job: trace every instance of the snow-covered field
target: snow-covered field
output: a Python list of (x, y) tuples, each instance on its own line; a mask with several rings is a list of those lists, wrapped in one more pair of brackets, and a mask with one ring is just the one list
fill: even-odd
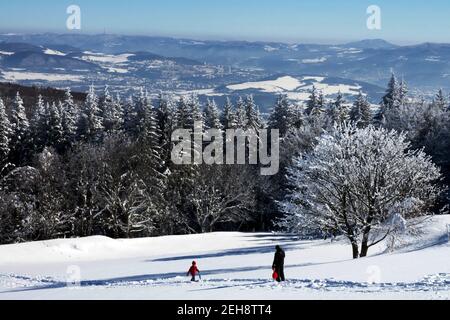
[(24, 80), (32, 81), (33, 80), (58, 81), (62, 81), (81, 82), (84, 78), (81, 76), (66, 74), (61, 74), (41, 73), (31, 72), (9, 71), (3, 71), (2, 73), (0, 69), (0, 78), (2, 77), (6, 81), (12, 81), (12, 82)]
[(285, 94), (292, 100), (301, 102), (307, 101), (310, 97), (313, 86), (327, 97), (330, 97), (339, 93), (352, 96), (356, 96), (362, 88), (361, 86), (356, 84), (352, 85), (346, 84), (335, 84), (323, 83), (327, 79), (323, 77), (305, 76), (297, 78), (289, 76), (283, 76), (273, 80), (254, 82), (249, 82), (238, 84), (228, 85), (226, 88), (233, 91), (240, 91), (252, 89), (255, 90), (259, 90), (264, 93)]
[[(450, 216), (431, 217), (424, 228), (426, 233), (422, 237), (403, 236), (400, 248), (393, 252), (386, 252), (386, 243), (373, 248), (370, 258), (351, 260), (351, 250), (345, 241), (302, 241), (291, 235), (274, 234), (214, 233), (202, 235), (178, 236), (128, 240), (114, 240), (103, 237), (59, 240), (0, 246), (0, 299), (192, 299), (196, 300), (215, 299), (444, 299), (450, 299), (450, 246), (448, 242), (447, 227), (450, 222)], [(286, 272), (288, 282), (276, 285), (271, 279), (271, 266), (275, 244), (281, 244), (286, 249)], [(199, 283), (190, 283), (185, 274), (193, 259), (198, 262), (203, 278)]]

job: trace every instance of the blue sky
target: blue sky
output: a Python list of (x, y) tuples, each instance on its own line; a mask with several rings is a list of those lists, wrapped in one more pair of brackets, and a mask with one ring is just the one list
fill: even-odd
[[(381, 38), (398, 43), (437, 42), (450, 42), (450, 0), (371, 0), (217, 0), (68, 0), (16, 0), (10, 1), (2, 0), (0, 4), (0, 32), (70, 32), (65, 28), (67, 18), (66, 9), (71, 3), (81, 6), (82, 20), (82, 33), (110, 33), (156, 35), (209, 39), (264, 40), (290, 42), (322, 42), (329, 43), (374, 38)], [(366, 8), (374, 3), (382, 9), (382, 30), (368, 30), (366, 26), (367, 15)]]

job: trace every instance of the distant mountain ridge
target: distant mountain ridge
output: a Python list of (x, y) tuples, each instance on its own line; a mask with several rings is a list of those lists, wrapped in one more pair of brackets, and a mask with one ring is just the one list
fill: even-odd
[(227, 67), (246, 68), (265, 71), (267, 75), (280, 73), (293, 75), (310, 74), (320, 74), (324, 76), (358, 80), (384, 86), (393, 71), (402, 76), (413, 87), (423, 90), (434, 90), (441, 87), (450, 89), (450, 44), (427, 43), (416, 45), (402, 46), (393, 44), (381, 39), (369, 39), (341, 44), (290, 44), (277, 42), (223, 41), (182, 39), (166, 37), (138, 36), (103, 34), (94, 35), (76, 34), (56, 34), (46, 33), (29, 35), (0, 35), (0, 41), (12, 42), (51, 48), (72, 48), (64, 51), (75, 51), (73, 48), (77, 48), (81, 51), (93, 51), (108, 54), (120, 54), (126, 52), (150, 52), (155, 55), (166, 57), (178, 57), (187, 61), (183, 62), (179, 60), (178, 63), (190, 63), (194, 61)]

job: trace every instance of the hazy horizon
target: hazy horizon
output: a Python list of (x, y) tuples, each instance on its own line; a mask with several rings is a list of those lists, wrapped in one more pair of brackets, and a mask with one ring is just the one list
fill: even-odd
[[(266, 41), (288, 43), (343, 43), (372, 38), (381, 39), (397, 44), (414, 44), (426, 42), (441, 43), (450, 43), (450, 36), (446, 30), (450, 30), (450, 21), (446, 15), (450, 10), (450, 4), (437, 0), (429, 0), (425, 6), (422, 1), (416, 0), (411, 1), (401, 0), (396, 1), (380, 0), (375, 2), (363, 0), (349, 0), (344, 3), (327, 0), (307, 1), (285, 0), (274, 3), (268, 0), (248, 0), (244, 2), (236, 0), (221, 1), (193, 0), (187, 1), (177, 0), (153, 1), (135, 0), (130, 3), (110, 2), (104, 0), (92, 1), (83, 0), (73, 1), (62, 0), (57, 2), (50, 0), (35, 2), (18, 0), (0, 4), (0, 28), (3, 32), (34, 33), (50, 32), (55, 33), (79, 32), (66, 29), (67, 9), (70, 5), (78, 5), (81, 10), (81, 32), (87, 34), (102, 33), (132, 35), (158, 36), (205, 40)], [(377, 5), (381, 10), (381, 30), (369, 30), (366, 23), (369, 16), (366, 9), (372, 5)]]
[(4, 30), (0, 29), (0, 35), (5, 36), (22, 36), (50, 34), (59, 35), (73, 35), (96, 36), (104, 35), (111, 36), (147, 37), (154, 38), (168, 38), (184, 40), (202, 41), (233, 42), (241, 42), (256, 43), (260, 42), (265, 43), (294, 44), (307, 44), (330, 45), (341, 45), (355, 42), (376, 40), (385, 41), (392, 44), (400, 46), (416, 45), (425, 43), (444, 44), (450, 44), (450, 41), (446, 42), (430, 41), (395, 41), (383, 38), (373, 37), (375, 38), (360, 38), (339, 40), (335, 39), (300, 39), (296, 41), (285, 41), (267, 38), (255, 39), (236, 37), (226, 37), (222, 38), (218, 37), (198, 36), (199, 37), (192, 36), (192, 37), (173, 34), (132, 33), (102, 32), (64, 32), (50, 31), (28, 32), (9, 30)]

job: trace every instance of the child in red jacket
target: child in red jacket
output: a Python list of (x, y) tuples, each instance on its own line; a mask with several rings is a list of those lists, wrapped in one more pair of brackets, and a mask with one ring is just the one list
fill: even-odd
[(195, 261), (193, 261), (191, 266), (187, 274), (187, 276), (191, 275), (192, 276), (191, 281), (196, 281), (196, 279), (195, 277), (198, 272), (200, 279), (201, 279), (200, 273), (199, 269), (198, 269)]

